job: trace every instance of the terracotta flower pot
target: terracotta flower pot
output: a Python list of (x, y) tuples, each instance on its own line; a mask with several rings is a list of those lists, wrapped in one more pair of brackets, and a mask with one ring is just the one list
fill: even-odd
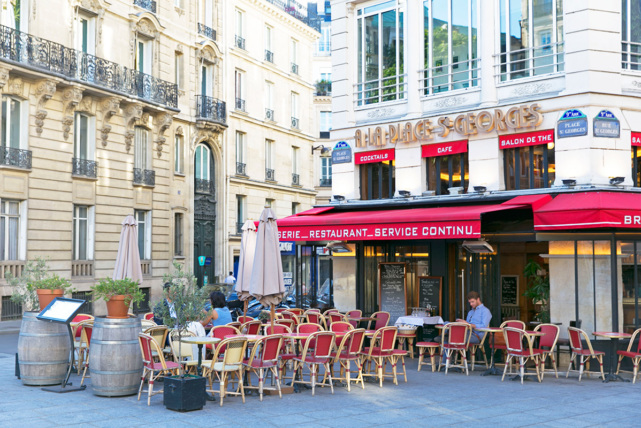
[(129, 305), (125, 303), (125, 299), (131, 301), (131, 296), (123, 295), (114, 295), (106, 302), (107, 308), (107, 318), (116, 319), (121, 319), (128, 318), (128, 311)]
[(55, 290), (47, 289), (37, 289), (36, 292), (37, 292), (40, 308), (41, 311), (48, 305), (57, 297), (61, 297), (64, 295), (64, 291), (61, 289), (53, 289)]

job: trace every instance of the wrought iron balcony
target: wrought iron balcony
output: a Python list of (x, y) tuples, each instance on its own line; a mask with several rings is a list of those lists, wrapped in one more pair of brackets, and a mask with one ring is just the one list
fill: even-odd
[(274, 116), (274, 111), (271, 109), (267, 109), (266, 107), (266, 112), (265, 119), (271, 121), (275, 121)]
[(235, 46), (241, 49), (245, 50), (245, 40), (244, 38), (237, 35), (235, 37)]
[(32, 165), (32, 152), (28, 150), (24, 150), (15, 148), (5, 147), (0, 147), (0, 165), (9, 166), (24, 169), (31, 169)]
[(204, 194), (208, 194), (213, 195), (214, 191), (214, 184), (212, 180), (198, 179), (196, 177), (195, 182), (195, 193)]
[(198, 34), (202, 35), (214, 41), (216, 40), (216, 31), (210, 27), (204, 24), (200, 23), (198, 23)]
[(96, 161), (89, 160), (76, 158), (72, 158), (72, 176), (79, 176), (91, 178), (97, 178), (97, 167), (98, 165)]
[(299, 73), (299, 69), (298, 65), (292, 62), (291, 65), (291, 72), (298, 75)]
[(197, 105), (197, 109), (198, 119), (214, 121), (221, 123), (226, 123), (226, 103), (215, 98), (203, 95), (196, 95)]
[(236, 235), (242, 235), (242, 228), (244, 224), (244, 222), (237, 222), (236, 225)]
[(245, 106), (245, 100), (240, 98), (236, 98), (235, 101), (235, 109), (238, 110), (245, 112), (246, 111)]
[(320, 187), (331, 187), (332, 185), (332, 178), (330, 177), (323, 177), (321, 178), (320, 179), (320, 184), (319, 182)]
[(134, 168), (134, 184), (137, 185), (151, 186), (155, 186), (155, 171), (137, 168)]
[(275, 170), (270, 168), (266, 168), (265, 173), (265, 180), (268, 181), (276, 181), (275, 178)]
[(241, 162), (236, 162), (236, 175), (245, 176), (247, 176), (246, 171), (246, 164)]
[(134, 4), (155, 14), (157, 10), (157, 2), (153, 0), (134, 0)]
[(269, 50), (265, 50), (265, 60), (271, 63), (275, 62), (274, 61), (274, 56), (273, 52)]
[(0, 25), (0, 60), (21, 65), (25, 65), (73, 81), (85, 82), (94, 86), (129, 97), (136, 97), (146, 101), (177, 109), (178, 95), (177, 85), (98, 57), (66, 47), (57, 43)]
[(331, 96), (332, 88), (332, 82), (320, 81), (315, 83), (315, 91), (314, 95), (317, 96)]
[(299, 119), (294, 117), (291, 117), (291, 127), (295, 129), (299, 129)]
[(300, 186), (300, 175), (296, 173), (292, 173), (292, 185), (296, 186)]

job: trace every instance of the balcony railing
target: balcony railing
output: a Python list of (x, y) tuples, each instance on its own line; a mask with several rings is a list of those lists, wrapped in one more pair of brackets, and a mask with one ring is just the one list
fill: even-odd
[(245, 40), (243, 37), (236, 35), (235, 38), (235, 46), (241, 49), (245, 50)]
[(11, 296), (2, 296), (2, 311), (0, 321), (16, 320), (22, 318), (23, 310), (21, 303), (17, 303), (11, 300)]
[(291, 72), (294, 74), (298, 75), (299, 73), (299, 68), (297, 64), (292, 62), (291, 65)]
[(291, 117), (291, 127), (295, 129), (299, 129), (299, 119), (294, 117)]
[(358, 106), (397, 100), (406, 98), (407, 86), (406, 80), (407, 75), (403, 74), (401, 75), (391, 76), (355, 84), (354, 89), (355, 101)]
[(321, 178), (320, 179), (320, 184), (319, 182), (320, 187), (331, 187), (332, 185), (332, 178), (330, 177), (323, 177)]
[(496, 69), (495, 75), (500, 82), (555, 73), (564, 71), (564, 43), (560, 43), (550, 44), (536, 47), (510, 51), (495, 55), (496, 61), (495, 65)]
[(136, 97), (146, 101), (177, 109), (178, 92), (177, 85), (98, 57), (66, 47), (57, 43), (44, 39), (4, 26), (0, 26), (0, 60), (26, 65), (55, 75), (69, 80), (85, 82), (94, 86), (129, 97)]
[(151, 276), (152, 273), (151, 260), (141, 260), (141, 268), (143, 276), (148, 277), (146, 276)]
[(292, 173), (292, 185), (296, 186), (300, 186), (300, 175), (296, 173)]
[(269, 50), (265, 50), (265, 60), (271, 63), (275, 62), (274, 61), (274, 56), (273, 52)]
[(330, 82), (316, 82), (315, 87), (315, 91), (314, 95), (317, 96), (329, 96), (331, 95), (332, 87), (332, 83)]
[(94, 260), (73, 260), (71, 267), (71, 277), (94, 277)]
[(265, 180), (268, 181), (276, 181), (275, 178), (275, 170), (270, 168), (266, 168), (265, 173)]
[(475, 60), (458, 62), (453, 63), (421, 70), (420, 87), (421, 95), (431, 95), (443, 92), (479, 86), (480, 78), (480, 61), (476, 58)]
[(155, 186), (155, 171), (137, 168), (134, 168), (134, 184), (138, 185), (151, 186)]
[(641, 43), (630, 42), (624, 41), (622, 44), (622, 68), (629, 70), (641, 70)]
[(32, 165), (32, 152), (28, 150), (25, 150), (8, 147), (0, 147), (0, 165), (9, 166), (24, 169), (31, 169)]
[(196, 95), (198, 118), (200, 119), (213, 121), (221, 123), (226, 123), (226, 103), (215, 98), (203, 95)]
[(245, 112), (246, 111), (245, 106), (245, 100), (240, 98), (236, 98), (235, 101), (235, 109), (238, 110)]
[(204, 194), (208, 194), (212, 195), (214, 191), (214, 185), (213, 181), (209, 180), (201, 179), (195, 179), (195, 193)]
[(265, 119), (271, 121), (275, 121), (274, 116), (274, 111), (271, 109), (267, 109), (266, 107), (265, 114)]
[(245, 176), (247, 176), (246, 171), (246, 164), (241, 162), (236, 162), (236, 175)]
[(6, 279), (6, 273), (8, 272), (13, 277), (20, 277), (25, 266), (26, 262), (17, 260), (8, 260), (6, 261), (0, 261), (0, 279)]
[(134, 0), (134, 4), (155, 14), (157, 10), (157, 2), (153, 0)]
[(87, 159), (72, 158), (72, 176), (79, 176), (91, 178), (97, 178), (97, 167), (98, 165), (96, 161), (86, 160)]
[(210, 27), (204, 24), (200, 23), (198, 23), (198, 34), (202, 35), (214, 41), (216, 41), (216, 31)]

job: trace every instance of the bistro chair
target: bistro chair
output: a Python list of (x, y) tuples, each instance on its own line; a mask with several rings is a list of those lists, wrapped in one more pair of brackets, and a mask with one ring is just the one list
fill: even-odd
[(80, 368), (82, 364), (83, 373), (80, 385), (82, 386), (86, 377), (87, 369), (89, 365), (89, 352), (92, 335), (93, 327), (94, 320), (86, 320), (81, 323), (82, 328), (80, 336), (80, 340), (83, 358), (78, 360), (78, 375), (80, 372)]
[[(542, 379), (540, 372), (540, 361), (541, 351), (533, 348), (533, 338), (525, 332), (525, 330), (509, 327), (505, 327), (503, 333), (505, 340), (507, 352), (506, 363), (501, 381), (503, 381), (508, 369), (508, 364), (513, 358), (518, 358), (520, 367), (519, 375), (520, 373), (521, 384), (523, 384), (523, 379), (525, 375), (536, 375), (540, 383)], [(536, 373), (525, 373), (525, 365), (530, 358), (535, 363)], [(523, 346), (524, 341), (528, 347)]]
[[(182, 364), (186, 372), (191, 373), (195, 372), (198, 364), (198, 356), (197, 345), (185, 343), (179, 341), (179, 332), (176, 328), (168, 334), (170, 347), (171, 348), (174, 362)], [(194, 333), (184, 330), (180, 334), (180, 338), (195, 337)]]
[[(293, 361), (294, 357), (296, 357), (295, 349), (295, 340), (284, 337), (279, 356), (279, 371), (281, 372), (280, 379), (283, 380), (285, 379), (287, 364), (289, 361)], [(265, 328), (265, 334), (268, 335), (276, 334), (281, 335), (291, 334), (291, 329), (284, 325), (275, 324), (274, 326), (268, 325)], [(293, 373), (292, 375), (289, 379), (293, 380)]]
[[(276, 386), (280, 397), (282, 399), (281, 387), (279, 377), (279, 355), (281, 351), (283, 343), (282, 335), (272, 334), (259, 339), (255, 343), (248, 361), (244, 363), (246, 375), (246, 389), (258, 389), (261, 402), (263, 399), (263, 392), (265, 376), (265, 371), (271, 371), (272, 375), (275, 379)], [(259, 383), (257, 387), (252, 385), (250, 376), (252, 372), (257, 374)]]
[(238, 321), (235, 321), (225, 324), (227, 326), (233, 327), (237, 329), (241, 329), (240, 328), (242, 324), (242, 323)]
[(539, 331), (545, 334), (539, 338), (539, 342), (537, 350), (541, 351), (540, 359), (541, 371), (541, 379), (543, 379), (545, 371), (545, 363), (547, 358), (550, 357), (556, 378), (558, 378), (557, 364), (555, 357), (555, 352), (560, 329), (557, 325), (553, 324), (544, 323), (536, 326), (534, 331)]
[[(445, 373), (447, 375), (449, 367), (458, 367), (465, 370), (466, 375), (469, 375), (467, 360), (467, 353), (470, 334), (470, 325), (466, 323), (458, 323), (450, 323), (445, 325), (442, 331), (442, 349), (446, 356)], [(461, 356), (462, 363), (457, 365), (451, 364), (452, 356), (457, 354)], [(439, 372), (442, 364), (442, 361), (439, 367)], [(447, 337), (447, 342), (445, 339)]]
[(158, 325), (152, 320), (148, 320), (142, 319), (141, 322), (141, 327), (143, 333), (145, 331), (152, 327), (156, 327)]
[(307, 311), (305, 314), (306, 320), (307, 318), (307, 323), (311, 323), (320, 325), (325, 331), (326, 325), (325, 317), (319, 312), (313, 312)]
[(82, 369), (83, 362), (88, 356), (87, 340), (82, 335), (84, 330), (84, 326), (88, 324), (93, 325), (93, 316), (91, 319), (87, 318), (77, 322), (76, 326), (73, 326), (74, 348), (75, 352), (74, 359), (74, 363), (78, 375)]
[[(149, 407), (151, 396), (164, 392), (162, 390), (154, 392), (153, 389), (155, 380), (161, 376), (177, 374), (180, 366), (177, 362), (165, 361), (162, 351), (156, 341), (151, 335), (143, 333), (139, 333), (139, 342), (141, 349), (143, 364), (143, 372), (138, 393), (138, 401), (139, 401), (145, 381), (148, 381), (148, 405)], [(157, 358), (159, 361), (155, 363), (154, 358)]]
[(237, 322), (241, 323), (241, 325), (247, 322), (254, 321), (254, 318), (252, 317), (246, 316), (242, 316), (242, 315), (237, 317)]
[(163, 353), (169, 353), (171, 349), (164, 349), (166, 343), (168, 343), (167, 340), (168, 333), (169, 331), (167, 326), (162, 325), (160, 326), (156, 326), (150, 327), (143, 331), (146, 334), (150, 335), (156, 341)]
[(389, 322), (390, 318), (390, 312), (380, 311), (372, 314), (371, 318), (375, 318), (369, 321), (367, 330), (377, 330), (387, 326)]
[(357, 328), (360, 321), (356, 320), (350, 320), (349, 318), (361, 318), (362, 316), (362, 311), (360, 310), (351, 310), (346, 313), (346, 316), (348, 319), (348, 322), (353, 325), (354, 328)]
[[(319, 366), (323, 366), (325, 371), (325, 375), (320, 385), (325, 386), (327, 385), (326, 381), (329, 377), (329, 384), (332, 394), (334, 393), (333, 386), (333, 381), (330, 366), (332, 361), (331, 354), (334, 344), (335, 336), (334, 332), (320, 331), (311, 334), (309, 338), (306, 342), (301, 355), (294, 358), (294, 378), (291, 385), (299, 383), (306, 384), (311, 384), (312, 390), (312, 395), (315, 395), (315, 390)], [(309, 369), (309, 381), (304, 381), (304, 375), (303, 370), (306, 365)], [(310, 346), (313, 342), (315, 345), (313, 348)], [(297, 381), (297, 373), (300, 378)]]
[(243, 333), (241, 334), (255, 335), (259, 334), (262, 325), (261, 321), (255, 320), (253, 321), (249, 321), (241, 325), (240, 329), (239, 330)]
[[(586, 372), (589, 377), (589, 365), (590, 359), (595, 359), (599, 362), (601, 375), (602, 379), (605, 380), (605, 377), (603, 369), (603, 357), (605, 353), (601, 351), (594, 351), (592, 347), (591, 342), (587, 334), (583, 330), (573, 327), (568, 327), (569, 339), (571, 351), (570, 365), (566, 374), (566, 378), (568, 377), (571, 370), (572, 364), (578, 356), (580, 364), (579, 373), (579, 381), (580, 383), (584, 369), (585, 363), (588, 362)], [(583, 348), (582, 338), (587, 343), (587, 349)]]
[[(354, 329), (350, 323), (346, 322), (338, 321), (340, 322), (335, 322), (331, 324), (329, 330), (335, 333), (343, 333)], [(338, 347), (344, 337), (341, 337), (337, 336), (336, 339), (336, 347)]]
[(297, 321), (297, 315), (294, 313), (290, 311), (285, 309), (280, 313), (282, 318), (283, 319)]
[[(385, 377), (384, 366), (389, 361), (391, 365), (394, 357), (392, 352), (395, 346), (397, 330), (396, 327), (391, 326), (389, 327), (383, 327), (375, 331), (370, 343), (370, 347), (365, 347), (361, 353), (361, 363), (363, 376), (379, 377), (379, 386), (382, 387), (383, 379)], [(394, 366), (392, 375), (396, 384), (396, 375)], [(372, 363), (376, 364), (375, 372), (372, 372), (371, 367)], [(365, 364), (367, 364), (367, 370), (365, 370)]]
[[(333, 362), (331, 366), (332, 370), (335, 363), (339, 363), (340, 373), (339, 377), (333, 376), (334, 380), (346, 381), (348, 392), (351, 391), (351, 382), (361, 383), (362, 390), (364, 387), (362, 372), (361, 359), (361, 354), (365, 336), (365, 329), (350, 329), (342, 339), (338, 347), (336, 352), (332, 353)], [(351, 378), (351, 365), (352, 361), (356, 364), (357, 372), (356, 378)]]
[(154, 316), (154, 313), (152, 312), (147, 312), (149, 313), (145, 313), (143, 317), (144, 320), (153, 320)]
[[(404, 361), (405, 356), (408, 356), (408, 351), (403, 349), (397, 348), (399, 349), (392, 349), (392, 357), (390, 358), (390, 362), (392, 365), (392, 373), (390, 374), (394, 376), (394, 383), (398, 385), (397, 377), (398, 373), (397, 368), (398, 362), (400, 359), (402, 366), (403, 374), (405, 383), (407, 383), (407, 377), (406, 373), (405, 360)], [(397, 336), (398, 339), (398, 333)]]
[(641, 341), (639, 341), (635, 350), (633, 350), (633, 345), (635, 340), (639, 334), (641, 329), (636, 329), (633, 333), (631, 337), (626, 351), (617, 351), (618, 357), (618, 361), (616, 375), (618, 375), (620, 370), (621, 363), (624, 357), (628, 357), (632, 360), (633, 366), (633, 377), (632, 382), (635, 383), (637, 377), (639, 365), (639, 361), (641, 361)]
[(469, 346), (469, 350), (471, 361), (471, 371), (475, 371), (476, 358), (476, 354), (479, 349), (483, 357), (484, 363), (487, 369), (489, 367), (488, 364), (484, 343), (488, 335), (487, 333), (479, 332), (475, 332), (472, 328), (469, 334), (482, 334), (479, 344), (475, 344), (469, 343), (468, 348)]
[[(297, 326), (296, 331), (298, 333), (305, 333), (309, 334), (314, 333), (320, 331), (325, 331), (321, 325), (313, 323), (302, 323)], [(307, 344), (307, 342), (311, 340), (310, 348), (315, 348), (315, 341), (309, 338), (305, 338), (300, 340), (300, 349), (304, 348)]]
[(334, 312), (330, 313), (326, 313), (326, 318), (328, 323), (328, 327), (332, 325), (335, 322), (343, 322), (348, 323), (347, 317), (344, 315), (338, 312)]
[(275, 324), (286, 326), (291, 330), (295, 330), (296, 328), (297, 323), (296, 322), (294, 319), (285, 319), (287, 318), (283, 319), (275, 320)]
[(294, 314), (299, 317), (303, 315), (304, 311), (303, 309), (297, 308), (289, 308), (288, 311)]
[[(208, 336), (220, 339), (223, 341), (225, 338), (225, 336), (232, 335), (238, 335), (242, 334), (240, 330), (228, 324), (221, 326), (216, 326), (211, 329)], [(212, 351), (212, 352), (218, 349), (222, 342), (211, 345), (207, 344), (206, 348)], [(223, 346), (219, 353), (221, 356), (225, 351), (225, 347)]]
[[(442, 345), (440, 343), (427, 341), (429, 342), (417, 342), (416, 346), (419, 350), (418, 371), (420, 371), (422, 365), (431, 365), (432, 371), (433, 373), (437, 367), (435, 359), (438, 351)], [(430, 360), (430, 362), (424, 362), (425, 352), (427, 349)]]
[[(243, 360), (247, 346), (247, 338), (243, 337), (236, 337), (222, 340), (219, 344), (214, 353), (212, 360), (206, 366), (203, 361), (203, 376), (208, 377), (210, 389), (208, 391), (214, 394), (217, 392), (220, 394), (220, 406), (224, 405), (223, 404), (224, 395), (240, 395), (244, 404), (245, 402), (243, 379)], [(235, 391), (227, 391), (227, 382), (230, 374), (237, 377), (238, 386)], [(213, 390), (214, 374), (219, 384), (219, 391)]]
[[(490, 365), (493, 363), (495, 356), (497, 350), (507, 351), (506, 343), (504, 341), (504, 337), (499, 335), (498, 338), (495, 333), (494, 343), (490, 342), (490, 349), (492, 354), (491, 359)], [(506, 327), (515, 328), (525, 330), (526, 326), (524, 322), (519, 320), (508, 320), (501, 323), (500, 328), (502, 329)]]

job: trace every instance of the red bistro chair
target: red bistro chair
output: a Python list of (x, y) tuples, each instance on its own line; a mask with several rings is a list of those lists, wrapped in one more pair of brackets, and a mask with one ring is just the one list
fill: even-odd
[[(240, 335), (241, 331), (233, 326), (227, 325), (221, 326), (216, 326), (211, 329), (209, 336), (223, 340), (229, 335)], [(218, 349), (220, 342), (218, 344), (210, 345), (206, 345), (206, 349), (214, 351)], [(223, 348), (219, 350), (219, 354), (221, 355), (225, 352), (225, 348), (223, 344)]]
[(325, 318), (320, 312), (313, 312), (309, 311), (307, 312), (306, 313), (307, 323), (317, 324), (322, 327), (323, 331), (324, 330), (326, 325)]
[(247, 316), (242, 316), (242, 315), (237, 317), (237, 322), (241, 323), (241, 325), (247, 322), (254, 321), (254, 318)]
[(83, 368), (83, 373), (80, 386), (82, 386), (86, 377), (87, 370), (89, 363), (89, 352), (92, 335), (93, 327), (93, 320), (87, 320), (80, 323), (81, 328), (80, 343), (82, 352), (79, 351), (79, 355), (82, 355), (82, 359), (79, 359), (78, 364), (78, 375), (80, 372), (80, 368), (82, 364)]
[(153, 312), (149, 312), (144, 314), (143, 319), (148, 320), (153, 320), (154, 316), (154, 314)]
[(537, 350), (541, 351), (540, 359), (541, 369), (541, 379), (543, 379), (545, 371), (545, 363), (548, 356), (549, 356), (552, 362), (555, 375), (557, 379), (558, 377), (557, 365), (555, 357), (555, 351), (559, 334), (559, 328), (557, 325), (544, 323), (536, 326), (535, 331), (539, 331), (546, 334), (539, 338), (539, 346)]
[[(334, 363), (338, 362), (340, 366), (340, 377), (333, 377), (334, 380), (344, 380), (347, 384), (348, 391), (351, 391), (351, 382), (361, 383), (362, 390), (364, 387), (361, 362), (361, 356), (362, 348), (365, 336), (365, 329), (357, 329), (353, 330), (349, 330), (342, 339), (335, 353), (332, 353), (332, 358), (334, 358)], [(355, 361), (357, 368), (357, 378), (351, 379), (351, 363)]]
[[(146, 379), (148, 378), (148, 405), (150, 405), (150, 400), (151, 396), (163, 392), (163, 390), (153, 392), (154, 381), (159, 377), (173, 374), (177, 374), (180, 364), (170, 361), (165, 361), (162, 350), (152, 336), (144, 333), (139, 333), (139, 342), (141, 349), (143, 364), (143, 373), (138, 393), (138, 400), (140, 400), (141, 393)], [(155, 354), (157, 354), (158, 362), (154, 362)]]
[[(281, 387), (279, 377), (279, 355), (282, 349), (283, 339), (282, 335), (272, 334), (264, 337), (255, 342), (249, 359), (244, 363), (246, 376), (246, 384), (245, 389), (258, 389), (261, 402), (263, 399), (263, 393), (265, 374), (265, 370), (271, 371), (274, 377), (279, 396), (282, 399)], [(257, 387), (251, 385), (250, 375), (257, 372), (259, 383)]]
[(277, 319), (279, 320), (275, 320), (275, 324), (286, 326), (292, 331), (296, 329), (296, 325), (297, 325), (296, 321), (293, 319)]
[[(342, 333), (347, 332), (354, 329), (350, 323), (341, 321), (340, 321), (330, 324), (329, 330), (336, 333)], [(337, 335), (336, 340), (336, 347), (338, 347), (344, 337), (338, 337)]]
[(617, 351), (618, 357), (618, 361), (616, 374), (619, 375), (620, 366), (623, 358), (628, 357), (632, 360), (633, 366), (633, 385), (636, 381), (637, 375), (638, 373), (639, 363), (641, 360), (641, 342), (640, 340), (635, 350), (633, 350), (633, 345), (635, 340), (641, 331), (641, 328), (634, 331), (631, 337), (626, 351)]
[(348, 323), (347, 317), (344, 315), (337, 312), (333, 312), (326, 315), (326, 316), (330, 325), (334, 323), (335, 322), (343, 322)]
[(303, 309), (297, 308), (289, 308), (288, 311), (294, 314), (299, 317), (303, 315), (304, 311)]
[[(584, 370), (585, 362), (588, 361), (588, 371), (589, 369), (589, 360), (593, 358), (599, 362), (601, 375), (602, 379), (605, 380), (603, 369), (603, 357), (605, 353), (601, 351), (594, 351), (589, 338), (583, 330), (573, 327), (568, 327), (569, 338), (571, 353), (570, 365), (566, 374), (566, 378), (568, 377), (572, 363), (578, 356), (580, 364), (579, 375), (579, 383), (580, 381)], [(582, 338), (584, 339), (587, 345), (588, 349), (583, 349)]]
[[(383, 364), (389, 362), (393, 364), (393, 351), (395, 347), (397, 328), (392, 326), (388, 327), (383, 327), (375, 331), (370, 343), (370, 347), (364, 348), (361, 353), (362, 371), (364, 376), (374, 376), (379, 378), (379, 386), (382, 387), (383, 379), (385, 376)], [(371, 367), (372, 363), (376, 363), (376, 371), (372, 372)], [(396, 374), (394, 367), (393, 372), (393, 377), (396, 384)], [(368, 368), (366, 371), (364, 365), (367, 364)]]
[[(334, 393), (333, 386), (333, 382), (330, 367), (332, 361), (331, 352), (333, 348), (335, 336), (334, 332), (318, 331), (311, 334), (304, 347), (301, 356), (294, 357), (294, 378), (292, 385), (298, 383), (307, 384), (311, 384), (312, 390), (312, 395), (315, 395), (316, 380), (319, 366), (322, 365), (325, 371), (325, 375), (321, 383), (322, 387), (327, 385), (326, 381), (329, 377), (329, 384), (332, 394)], [(309, 369), (309, 373), (310, 381), (304, 381), (304, 377), (303, 370), (306, 365)], [(300, 379), (296, 381), (296, 375), (300, 368)], [(309, 345), (315, 343), (314, 349)]]
[[(540, 372), (540, 358), (542, 351), (533, 348), (533, 341), (532, 336), (528, 335), (524, 330), (510, 327), (505, 327), (503, 331), (507, 350), (507, 355), (502, 380), (503, 381), (508, 369), (508, 365), (512, 359), (519, 359), (519, 373), (522, 385), (524, 375), (536, 375), (539, 382), (542, 380)], [(530, 358), (535, 363), (536, 373), (525, 373), (525, 365)], [(528, 344), (524, 347), (524, 342)]]
[[(302, 323), (297, 326), (296, 331), (298, 333), (305, 333), (309, 334), (324, 330), (321, 325), (312, 323)], [(308, 338), (300, 340), (300, 348), (302, 349), (306, 346), (308, 341), (311, 340), (310, 348), (315, 348), (315, 342), (311, 338)]]
[[(368, 326), (368, 330), (377, 330), (384, 327), (388, 326), (390, 318), (390, 312), (380, 311), (372, 314), (372, 318), (375, 318), (369, 322)], [(372, 323), (374, 324), (372, 329)]]
[[(286, 370), (286, 366), (288, 361), (292, 361), (296, 356), (295, 351), (295, 341), (285, 338), (284, 337), (281, 349), (279, 361), (280, 361), (279, 369), (281, 373), (281, 380), (285, 379)], [(275, 334), (282, 335), (291, 334), (291, 329), (284, 325), (275, 324), (273, 328), (269, 325), (265, 327), (265, 334), (270, 335)], [(293, 375), (292, 377), (289, 379), (293, 379)]]
[(349, 320), (349, 318), (361, 318), (362, 316), (362, 311), (360, 310), (351, 310), (346, 313), (346, 317), (348, 318), (348, 322), (350, 322), (354, 328), (358, 328), (359, 321), (357, 320)]
[(255, 335), (259, 334), (262, 325), (261, 321), (250, 321), (243, 324), (241, 326), (239, 330), (243, 333), (241, 334)]
[[(465, 370), (466, 375), (469, 375), (467, 360), (467, 351), (469, 343), (470, 331), (470, 325), (466, 323), (449, 323), (444, 326), (442, 333), (442, 349), (446, 356), (445, 373), (447, 375), (449, 367), (458, 367)], [(462, 360), (462, 364), (455, 365), (451, 365), (452, 354), (459, 354)], [(445, 337), (447, 337), (448, 341), (445, 341)]]

